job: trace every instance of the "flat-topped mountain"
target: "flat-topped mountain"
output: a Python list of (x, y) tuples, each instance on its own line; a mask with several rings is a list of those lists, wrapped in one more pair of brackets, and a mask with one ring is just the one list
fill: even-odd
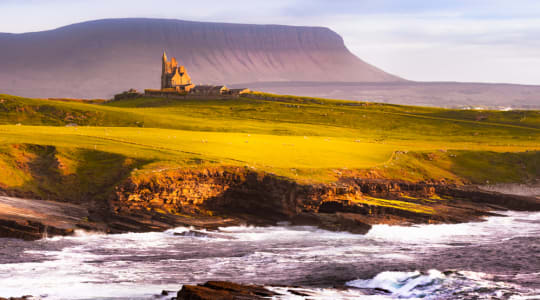
[(361, 60), (350, 52), (339, 35), (328, 28), (273, 25), (255, 25), (201, 22), (161, 19), (106, 19), (75, 24), (48, 31), (18, 34), (0, 33), (0, 93), (34, 97), (109, 98), (121, 91), (131, 89), (160, 88), (161, 62), (159, 58), (164, 51), (178, 58), (178, 63), (188, 69), (194, 84), (225, 84), (230, 87), (243, 87), (274, 93), (341, 99), (446, 107), (480, 106), (491, 108), (505, 108), (540, 109), (540, 86), (497, 84), (417, 82), (405, 80), (387, 73)]
[(75, 24), (48, 31), (18, 34), (0, 34), (0, 91), (26, 96), (47, 97), (109, 97), (116, 92), (130, 88), (146, 88), (159, 87), (160, 65), (156, 58), (165, 50), (177, 56), (180, 63), (190, 70), (194, 83), (224, 83), (229, 84), (258, 81), (326, 81), (391, 82), (403, 80), (371, 66), (349, 52), (340, 36), (328, 28), (272, 25), (254, 25), (196, 22), (160, 19), (106, 19)]

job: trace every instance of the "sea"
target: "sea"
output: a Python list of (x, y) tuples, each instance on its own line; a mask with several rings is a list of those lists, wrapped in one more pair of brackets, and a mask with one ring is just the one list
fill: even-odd
[[(0, 239), (0, 297), (33, 295), (34, 299), (171, 299), (184, 284), (199, 284), (211, 280), (221, 280), (262, 285), (280, 294), (272, 299), (540, 299), (540, 212), (498, 212), (501, 216), (488, 217), (482, 222), (455, 224), (400, 226), (376, 225), (365, 235), (327, 231), (307, 226), (291, 226), (285, 223), (270, 227), (237, 226), (210, 231), (182, 227), (160, 232), (105, 235), (101, 233), (78, 231), (71, 237), (46, 237), (37, 241), (25, 241), (13, 239)], [(162, 291), (171, 291), (163, 296)]]

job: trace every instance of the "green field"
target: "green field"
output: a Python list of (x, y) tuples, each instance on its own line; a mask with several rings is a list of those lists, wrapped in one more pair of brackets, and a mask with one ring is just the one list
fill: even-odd
[(116, 168), (125, 168), (127, 173), (140, 174), (178, 168), (209, 166), (240, 166), (308, 182), (332, 181), (346, 175), (391, 178), (415, 181), (428, 180), (481, 183), (490, 182), (524, 182), (537, 179), (540, 171), (540, 111), (473, 111), (314, 99), (278, 96), (271, 100), (259, 100), (248, 98), (221, 100), (173, 100), (150, 98), (142, 98), (97, 104), (24, 98), (0, 94), (0, 166), (7, 175), (0, 178), (0, 187), (32, 190), (35, 186), (36, 177), (28, 175), (33, 166), (31, 162), (37, 154), (24, 158), (26, 153), (13, 145), (54, 145), (54, 156), (70, 158), (63, 165), (74, 165), (72, 173), (85, 168), (87, 177), (97, 177), (108, 168), (90, 168), (93, 159), (100, 166), (99, 153), (107, 153), (116, 159), (133, 162), (128, 164), (115, 164)]

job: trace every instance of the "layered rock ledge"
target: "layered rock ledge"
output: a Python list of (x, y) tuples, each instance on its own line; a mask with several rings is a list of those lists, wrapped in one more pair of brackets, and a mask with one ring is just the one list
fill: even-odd
[(438, 182), (409, 182), (393, 180), (344, 177), (333, 183), (299, 183), (290, 179), (238, 167), (201, 168), (164, 171), (126, 179), (118, 185), (108, 199), (100, 202), (92, 201), (86, 205), (37, 200), (32, 201), (0, 197), (0, 236), (27, 239), (38, 239), (46, 235), (70, 235), (77, 229), (101, 231), (109, 233), (160, 231), (179, 226), (213, 229), (225, 226), (248, 224), (263, 226), (276, 224), (284, 221), (294, 225), (311, 225), (334, 231), (346, 231), (362, 234), (367, 232), (373, 224), (457, 223), (482, 220), (485, 216), (494, 215), (493, 211), (506, 210), (540, 211), (540, 199), (529, 196), (511, 195), (482, 190), (472, 186), (451, 185)]
[(278, 294), (267, 289), (262, 286), (254, 285), (246, 285), (222, 281), (209, 281), (204, 284), (198, 285), (184, 285), (177, 295), (177, 300), (233, 300), (235, 299), (250, 300), (269, 299)]
[(330, 230), (366, 233), (372, 224), (454, 223), (482, 220), (483, 217), (493, 215), (492, 210), (540, 210), (540, 200), (534, 197), (502, 194), (496, 192), (484, 191), (472, 186), (460, 186), (434, 182), (422, 182), (416, 183), (392, 180), (345, 177), (333, 183), (302, 184), (289, 179), (270, 174), (260, 173), (244, 168), (230, 168), (210, 168), (199, 170), (179, 170), (164, 172), (140, 179), (129, 179), (116, 188), (115, 194), (110, 198), (109, 207), (117, 215), (129, 215), (135, 212), (150, 211), (159, 211), (177, 216), (187, 216), (201, 220), (219, 217), (234, 222), (262, 225), (270, 225), (282, 221), (287, 221), (297, 225), (312, 225)]

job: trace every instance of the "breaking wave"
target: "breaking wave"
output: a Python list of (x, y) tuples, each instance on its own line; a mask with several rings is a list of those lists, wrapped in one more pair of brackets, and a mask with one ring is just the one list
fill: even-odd
[(529, 296), (530, 297), (535, 296), (538, 290), (531, 290), (517, 285), (495, 280), (495, 276), (486, 273), (467, 271), (449, 271), (443, 272), (433, 269), (426, 272), (415, 271), (413, 272), (383, 272), (371, 279), (363, 280), (360, 279), (347, 282), (345, 285), (361, 289), (373, 289), (381, 292), (392, 298), (453, 299), (506, 299)]
[[(182, 227), (162, 232), (117, 234), (113, 235), (79, 232), (73, 237), (55, 237), (32, 242), (4, 239), (0, 240), (0, 296), (18, 296), (32, 294), (47, 299), (151, 299), (162, 290), (179, 290), (182, 284), (196, 284), (211, 280), (224, 280), (265, 285), (285, 295), (279, 299), (384, 299), (405, 298), (444, 299), (534, 299), (540, 292), (540, 283), (538, 270), (540, 242), (540, 213), (508, 213), (508, 217), (490, 217), (486, 222), (444, 225), (395, 226), (377, 225), (365, 236), (341, 232), (331, 232), (307, 226), (286, 226), (260, 227), (244, 226), (228, 227), (213, 231)], [(334, 286), (346, 286), (343, 288), (328, 288)]]

